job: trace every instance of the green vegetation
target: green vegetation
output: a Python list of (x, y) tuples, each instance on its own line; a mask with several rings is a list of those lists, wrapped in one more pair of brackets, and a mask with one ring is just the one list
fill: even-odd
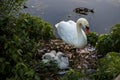
[(113, 52), (112, 51), (116, 52), (120, 52), (120, 33), (119, 35), (120, 31), (120, 24), (116, 24), (115, 26), (111, 28), (111, 30), (109, 34), (101, 34), (98, 39), (96, 47), (98, 50), (98, 52), (104, 56), (105, 55), (109, 52)]
[[(31, 64), (31, 62), (32, 60), (32, 63), (36, 63), (37, 66), (38, 64), (41, 66), (46, 64), (42, 64), (41, 61), (37, 61), (35, 58), (35, 54), (37, 53), (37, 49), (38, 49), (40, 45), (39, 40), (41, 39), (46, 40), (54, 38), (53, 32), (52, 30), (52, 26), (48, 23), (42, 20), (41, 18), (32, 16), (29, 14), (24, 14), (18, 15), (19, 13), (19, 11), (25, 0), (1, 0), (0, 3), (1, 4), (0, 9), (0, 47), (0, 68), (1, 66), (0, 75), (0, 80), (26, 80), (24, 79), (31, 80), (40, 80), (40, 76), (36, 70), (37, 69), (32, 66), (35, 65), (35, 64)], [(42, 67), (38, 68), (41, 69), (41, 68)]]
[(61, 79), (64, 80), (81, 80), (82, 76), (83, 75), (79, 72), (75, 71), (71, 69), (71, 70), (68, 71), (66, 75), (65, 73), (65, 76)]
[(17, 22), (18, 25), (15, 25), (23, 30), (21, 31), (25, 30), (26, 33), (27, 31), (27, 35), (28, 35), (30, 39), (35, 39), (36, 43), (37, 42), (41, 39), (46, 40), (54, 38), (54, 35), (52, 30), (52, 26), (48, 23), (44, 21), (39, 17), (35, 17), (30, 15), (31, 14), (23, 14), (19, 16)]
[(3, 18), (7, 17), (11, 15), (15, 16), (19, 14), (19, 12), (22, 8), (24, 3), (26, 0), (0, 0), (0, 19), (5, 19)]
[(33, 60), (38, 48), (39, 48), (40, 43), (39, 42), (40, 39), (44, 39), (45, 40), (54, 38), (54, 37), (51, 25), (45, 22), (38, 17), (34, 17), (28, 14), (23, 14), (18, 17), (17, 18), (12, 16), (4, 18), (4, 19), (0, 21), (1, 24), (0, 25), (1, 26), (0, 29), (1, 34), (0, 37), (0, 52), (1, 52), (0, 56), (0, 60), (1, 72), (0, 70), (1, 77), (2, 79), (6, 79), (8, 78), (20, 80), (23, 79), (27, 79), (31, 80), (35, 78), (32, 77), (36, 77), (35, 72), (29, 65), (31, 60)]
[(95, 79), (100, 80), (113, 80), (116, 76), (120, 74), (120, 33), (119, 35), (120, 31), (120, 24), (117, 24), (111, 28), (110, 33), (106, 34), (101, 34), (98, 38), (98, 40), (96, 46), (97, 49), (99, 54), (103, 55), (103, 57), (98, 61), (98, 65), (97, 72), (92, 75), (89, 76), (92, 76), (92, 80), (97, 80)]
[[(35, 17), (27, 13), (21, 14), (19, 14), (20, 8), (21, 10), (23, 3), (27, 0), (0, 0), (0, 48), (0, 80), (44, 80), (44, 77), (48, 76), (52, 73), (57, 73), (58, 69), (58, 68), (55, 62), (51, 62), (51, 66), (46, 63), (42, 63), (41, 60), (37, 59), (36, 56), (37, 50), (40, 46), (39, 40), (47, 40), (55, 38), (53, 34), (52, 26), (48, 23), (44, 21), (40, 18), (39, 17)], [(87, 36), (88, 38), (88, 43), (92, 45), (92, 46), (96, 46), (98, 53), (103, 55), (103, 59), (102, 57), (98, 62), (98, 67), (96, 73), (89, 75), (89, 77), (93, 80), (110, 80), (114, 78), (119, 74), (120, 74), (120, 30), (120, 24), (116, 24), (115, 26), (111, 28), (111, 30), (109, 34), (102, 34), (98, 37), (97, 33), (93, 32)], [(83, 76), (84, 75), (80, 72), (74, 71), (75, 70), (71, 70), (67, 72), (67, 74), (61, 79), (64, 80), (81, 80)]]
[[(99, 53), (103, 55), (105, 55), (109, 52), (111, 51), (112, 45), (113, 44), (110, 44), (112, 39), (111, 38), (109, 34), (101, 34), (98, 39), (96, 47), (97, 48)], [(104, 46), (104, 47), (103, 48), (103, 46)]]
[(87, 36), (88, 44), (92, 45), (90, 46), (95, 46), (98, 39), (98, 34), (96, 32), (92, 32), (88, 35)]
[(112, 52), (108, 52), (110, 53), (106, 53), (108, 54), (103, 58), (100, 59), (98, 63), (98, 65), (97, 72), (92, 75), (92, 80), (112, 80), (120, 74), (120, 53)]

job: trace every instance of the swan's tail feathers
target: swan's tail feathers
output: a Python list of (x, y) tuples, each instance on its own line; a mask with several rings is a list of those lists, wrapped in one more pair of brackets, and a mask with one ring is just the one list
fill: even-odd
[(59, 25), (59, 23), (55, 24), (55, 25), (56, 29)]
[(66, 21), (61, 21), (54, 26), (57, 28), (59, 27), (57, 26), (59, 26), (65, 22)]

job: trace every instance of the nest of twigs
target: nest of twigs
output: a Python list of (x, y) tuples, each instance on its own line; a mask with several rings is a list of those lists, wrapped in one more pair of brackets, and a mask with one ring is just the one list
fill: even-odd
[[(40, 41), (41, 45), (41, 47), (39, 49), (37, 54), (36, 55), (37, 58), (41, 59), (42, 55), (46, 53), (46, 52), (50, 52), (51, 50), (55, 50), (56, 52), (60, 51), (67, 55), (69, 59), (70, 66), (71, 68), (76, 70), (78, 71), (82, 71), (84, 69), (86, 70), (88, 74), (95, 70), (96, 68), (97, 61), (98, 59), (97, 55), (97, 51), (94, 47), (90, 46), (87, 46), (83, 49), (74, 48), (74, 47), (63, 42), (62, 40), (56, 39), (57, 40), (52, 40), (46, 41), (42, 40)], [(52, 80), (54, 79), (49, 79)]]

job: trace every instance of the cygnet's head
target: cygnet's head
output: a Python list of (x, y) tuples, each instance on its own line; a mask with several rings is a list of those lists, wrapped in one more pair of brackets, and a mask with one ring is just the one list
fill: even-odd
[(54, 61), (55, 59), (56, 52), (54, 51), (49, 52), (51, 53), (46, 53), (42, 56), (42, 60), (45, 64), (46, 63), (50, 61)]
[(64, 53), (60, 52), (59, 52), (55, 55), (60, 59), (63, 57), (67, 57)]
[(60, 52), (59, 51), (56, 55), (55, 59), (57, 63), (59, 68), (61, 69), (65, 69), (68, 68), (69, 64), (68, 58), (64, 53)]
[(54, 50), (53, 49), (50, 53), (56, 56), (56, 51)]

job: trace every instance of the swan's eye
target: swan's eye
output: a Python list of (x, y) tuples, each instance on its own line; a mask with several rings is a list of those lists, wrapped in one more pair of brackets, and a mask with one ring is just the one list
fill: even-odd
[(89, 30), (89, 27), (87, 26), (84, 27), (88, 30)]

